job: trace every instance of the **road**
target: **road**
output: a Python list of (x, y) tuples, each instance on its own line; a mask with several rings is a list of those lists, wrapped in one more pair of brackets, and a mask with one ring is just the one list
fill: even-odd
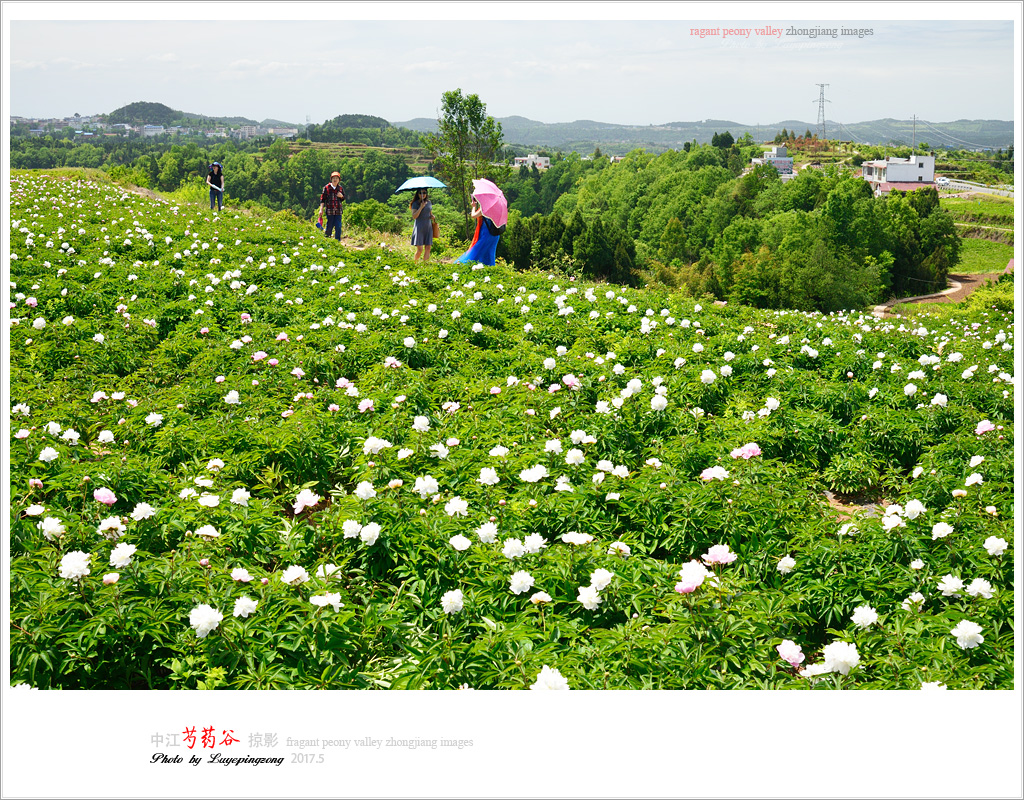
[(975, 191), (980, 192), (1013, 198), (1014, 194), (1013, 189), (1009, 190), (996, 188), (991, 188), (983, 184), (959, 180), (951, 179), (949, 185), (945, 188), (955, 191)]

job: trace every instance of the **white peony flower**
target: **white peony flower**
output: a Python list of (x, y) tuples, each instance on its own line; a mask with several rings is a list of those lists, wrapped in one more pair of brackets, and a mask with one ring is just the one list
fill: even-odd
[(89, 564), (91, 555), (82, 551), (71, 551), (63, 556), (61, 560), (59, 574), (61, 578), (68, 580), (73, 580), (77, 581), (90, 574)]
[(233, 616), (245, 618), (255, 611), (258, 605), (258, 601), (252, 599), (246, 596), (242, 596), (235, 601), (233, 612)]
[(602, 600), (598, 590), (592, 586), (586, 587), (578, 587), (578, 595), (577, 600), (588, 610), (595, 610), (600, 604)]
[(478, 527), (475, 532), (476, 532), (481, 542), (486, 543), (492, 543), (496, 541), (498, 530), (497, 525), (492, 522), (485, 522)]
[(459, 496), (455, 496), (445, 504), (444, 509), (448, 516), (452, 517), (457, 516), (464, 517), (468, 515), (468, 502), (464, 500)]
[(934, 540), (945, 537), (952, 533), (954, 529), (948, 523), (940, 522), (932, 526), (932, 539)]
[(64, 525), (58, 518), (52, 517), (45, 517), (42, 521), (38, 523), (38, 527), (49, 542), (64, 535), (66, 529)]
[(449, 543), (456, 551), (463, 551), (467, 549), (471, 546), (471, 540), (461, 534), (456, 534), (449, 539)]
[(211, 632), (216, 629), (224, 617), (221, 613), (207, 604), (202, 604), (195, 607), (190, 613), (189, 619), (191, 627), (195, 629), (198, 638), (204, 638)]
[(838, 672), (843, 675), (848, 675), (851, 669), (859, 664), (860, 657), (854, 644), (841, 641), (837, 641), (825, 646), (823, 651), (824, 665), (828, 672)]
[(598, 591), (603, 591), (610, 583), (615, 574), (606, 569), (600, 568), (592, 572), (591, 577), (591, 587)]
[(296, 565), (291, 565), (282, 573), (281, 578), (282, 582), (294, 586), (296, 586), (309, 580), (309, 576), (307, 572), (303, 567)]
[(937, 586), (943, 596), (948, 597), (957, 594), (963, 587), (963, 580), (947, 573), (940, 581)]
[(326, 594), (313, 596), (309, 599), (312, 604), (322, 608), (329, 606), (333, 607), (335, 611), (339, 611), (343, 605), (340, 600), (341, 596), (340, 593), (324, 593)]
[(360, 499), (365, 501), (374, 498), (377, 494), (373, 484), (368, 481), (361, 481), (357, 486), (354, 492), (355, 496)]
[(984, 642), (984, 638), (981, 634), (982, 629), (981, 626), (968, 620), (961, 620), (954, 629), (950, 630), (950, 634), (956, 637), (957, 643), (962, 649), (970, 649), (976, 647)]
[(878, 615), (875, 609), (867, 605), (855, 607), (851, 620), (853, 624), (860, 628), (866, 628), (876, 623), (878, 619)]
[(135, 545), (121, 542), (112, 550), (109, 562), (111, 567), (124, 568), (132, 563), (132, 557), (137, 549)]
[(510, 589), (514, 594), (519, 595), (531, 589), (534, 584), (534, 578), (528, 572), (520, 570), (516, 572), (511, 576), (510, 585)]
[(556, 669), (543, 665), (541, 671), (538, 675), (536, 680), (530, 687), (531, 690), (570, 690), (568, 682), (560, 672)]
[(363, 543), (369, 546), (373, 546), (379, 537), (381, 529), (380, 524), (371, 521), (362, 527), (359, 533), (360, 538)]
[(464, 606), (464, 597), (460, 588), (446, 592), (441, 599), (442, 608), (445, 614), (450, 614), (457, 613), (463, 610)]
[(983, 545), (990, 556), (1001, 556), (1005, 551), (1008, 545), (1007, 541), (999, 537), (991, 536), (985, 540)]

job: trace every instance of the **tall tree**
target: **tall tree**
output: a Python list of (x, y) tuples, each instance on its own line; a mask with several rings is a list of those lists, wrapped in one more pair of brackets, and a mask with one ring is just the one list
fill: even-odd
[(486, 114), (486, 107), (477, 94), (463, 95), (461, 88), (443, 93), (441, 114), (438, 120), (438, 133), (424, 135), (423, 142), (432, 160), (434, 173), (446, 182), (459, 210), (464, 214), (466, 236), (470, 230), (469, 207), (473, 178), (488, 178), (497, 182), (504, 180), (510, 171), (507, 166), (492, 164), (498, 157), (503, 145), (501, 124)]

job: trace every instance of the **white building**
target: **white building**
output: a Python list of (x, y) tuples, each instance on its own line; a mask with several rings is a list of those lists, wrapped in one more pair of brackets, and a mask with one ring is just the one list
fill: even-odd
[(143, 130), (143, 136), (156, 136), (165, 133), (165, 129), (163, 125), (144, 125)]
[(913, 155), (908, 158), (889, 157), (883, 160), (868, 161), (862, 164), (862, 177), (871, 184), (876, 196), (886, 194), (895, 189), (906, 191), (934, 184), (935, 156)]
[(550, 166), (550, 157), (541, 157), (535, 154), (531, 154), (526, 157), (516, 157), (514, 160), (514, 167), (517, 169), (524, 166), (528, 168), (536, 167), (541, 171), (547, 170)]
[(760, 158), (753, 158), (751, 161), (752, 166), (768, 164), (774, 167), (779, 174), (791, 175), (793, 172), (793, 158), (788, 156), (788, 152), (786, 146), (774, 146)]

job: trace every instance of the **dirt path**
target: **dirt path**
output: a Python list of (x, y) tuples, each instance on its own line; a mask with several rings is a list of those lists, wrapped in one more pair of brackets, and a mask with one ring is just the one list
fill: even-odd
[(997, 281), (1001, 274), (1005, 274), (1013, 271), (1014, 263), (1012, 258), (1002, 273), (956, 274), (947, 275), (951, 287), (939, 293), (914, 297), (897, 299), (873, 308), (872, 313), (877, 317), (882, 318), (898, 313), (897, 307), (901, 305), (910, 305), (928, 303), (957, 303), (963, 301), (978, 289), (987, 284)]
[[(948, 294), (942, 294), (902, 300), (897, 304), (946, 303), (956, 303), (962, 301), (979, 288), (991, 282), (995, 282), (999, 278), (1001, 273), (982, 273), (980, 274), (951, 274), (947, 277), (952, 281), (956, 281), (960, 285), (959, 289)], [(1004, 272), (1011, 271), (1013, 267), (1009, 266)]]

